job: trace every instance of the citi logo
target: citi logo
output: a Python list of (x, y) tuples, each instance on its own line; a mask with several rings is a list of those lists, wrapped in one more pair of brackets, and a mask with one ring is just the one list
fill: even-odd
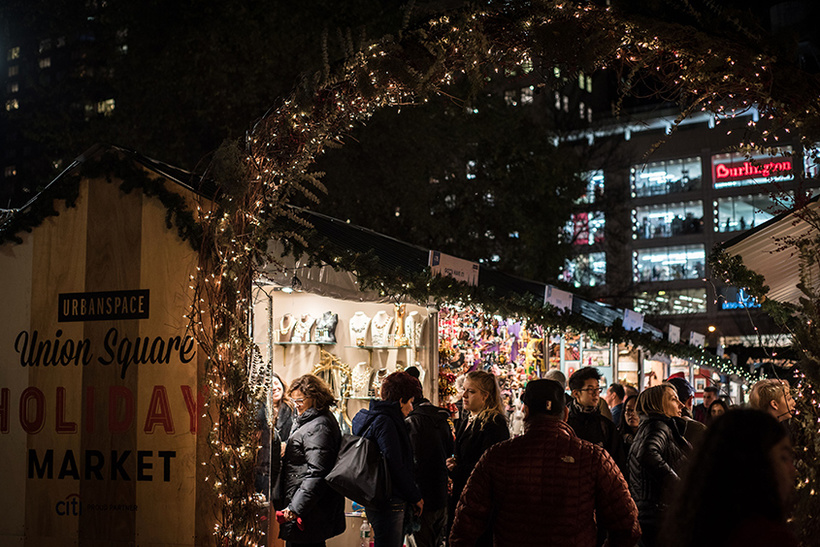
[(68, 495), (64, 500), (58, 501), (55, 508), (58, 515), (63, 516), (79, 516), (82, 510), (82, 506), (79, 494), (74, 493)]

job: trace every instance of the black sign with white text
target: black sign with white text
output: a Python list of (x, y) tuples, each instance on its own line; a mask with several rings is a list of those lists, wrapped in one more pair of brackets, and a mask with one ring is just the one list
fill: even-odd
[(75, 293), (69, 293), (59, 294), (58, 307), (58, 322), (96, 321), (105, 320), (144, 319), (149, 318), (149, 290), (139, 290)]

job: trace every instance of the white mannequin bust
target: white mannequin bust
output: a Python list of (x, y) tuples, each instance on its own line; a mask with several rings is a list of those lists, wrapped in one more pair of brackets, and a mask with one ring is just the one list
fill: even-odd
[(366, 342), (368, 327), (370, 323), (370, 319), (364, 312), (358, 311), (349, 319), (350, 340), (352, 345), (361, 346), (365, 346)]
[(385, 346), (389, 345), (390, 337), (390, 329), (394, 318), (384, 311), (379, 311), (374, 316), (371, 322), (371, 342), (373, 346)]

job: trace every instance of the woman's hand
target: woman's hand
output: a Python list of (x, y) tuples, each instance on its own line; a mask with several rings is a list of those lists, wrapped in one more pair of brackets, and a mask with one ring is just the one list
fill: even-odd
[(295, 520), (298, 516), (292, 511), (288, 508), (285, 508), (282, 513), (287, 523), (288, 522)]
[(455, 456), (447, 458), (447, 459), (445, 463), (447, 468), (449, 471), (453, 471), (456, 468), (457, 464)]

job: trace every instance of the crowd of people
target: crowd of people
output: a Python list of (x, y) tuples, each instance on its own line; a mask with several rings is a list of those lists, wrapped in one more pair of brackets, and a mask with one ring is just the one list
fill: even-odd
[[(510, 435), (513, 416), (503, 403), (497, 379), (490, 372), (472, 371), (463, 377), (460, 412), (456, 416), (425, 399), (417, 372), (392, 372), (382, 383), (380, 397), (353, 417), (353, 433), (375, 441), (384, 457), (392, 485), (390, 498), (363, 508), (372, 528), (375, 547), (507, 546), (550, 545), (585, 546), (753, 546), (776, 542), (783, 547), (799, 545), (787, 524), (789, 501), (797, 480), (788, 425), (795, 405), (787, 382), (763, 379), (752, 387), (748, 405), (732, 407), (713, 386), (707, 387), (701, 404), (693, 406), (695, 391), (686, 379), (674, 378), (640, 391), (618, 384), (600, 386), (602, 377), (595, 367), (583, 367), (566, 379), (559, 370), (550, 370), (544, 378), (528, 382), (521, 396), (524, 425), (521, 435)], [(344, 499), (322, 480), (334, 466), (341, 443), (341, 430), (330, 409), (337, 401), (323, 380), (311, 374), (296, 378), (288, 389), (278, 376), (272, 396), (259, 415), (263, 428), (257, 490), (271, 498), (280, 525), (279, 536), (290, 546), (320, 546), (345, 530)], [(716, 484), (732, 498), (713, 495)]]

